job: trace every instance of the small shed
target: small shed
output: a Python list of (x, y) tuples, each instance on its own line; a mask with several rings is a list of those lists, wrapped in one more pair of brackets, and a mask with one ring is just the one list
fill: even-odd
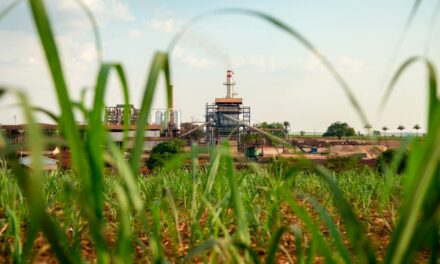
[[(50, 171), (58, 169), (58, 162), (57, 160), (42, 156), (41, 158), (42, 160), (42, 169), (45, 171)], [(32, 156), (28, 156), (20, 158), (20, 164), (26, 167), (31, 168), (32, 168)]]

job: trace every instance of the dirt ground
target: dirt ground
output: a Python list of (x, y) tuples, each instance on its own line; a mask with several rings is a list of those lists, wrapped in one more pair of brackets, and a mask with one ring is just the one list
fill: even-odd
[[(342, 157), (347, 156), (360, 155), (366, 160), (376, 159), (380, 154), (388, 149), (395, 149), (399, 147), (401, 142), (400, 140), (380, 140), (382, 141), (374, 140), (369, 141), (363, 140), (342, 140), (317, 138), (315, 139), (296, 140), (297, 144), (302, 146), (306, 152), (302, 152), (298, 148), (294, 149), (288, 149), (281, 146), (263, 146), (258, 149), (264, 152), (264, 157), (268, 158), (277, 156), (297, 158), (301, 157), (305, 157), (312, 160), (324, 160), (328, 157)], [(311, 153), (311, 147), (316, 147), (316, 153)]]

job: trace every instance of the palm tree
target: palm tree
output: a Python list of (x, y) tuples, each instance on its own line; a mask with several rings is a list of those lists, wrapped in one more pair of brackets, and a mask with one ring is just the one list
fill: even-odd
[(384, 132), (384, 138), (386, 136), (386, 132), (388, 129), (388, 127), (384, 126), (383, 125), (382, 129)]
[(419, 124), (415, 124), (417, 125), (414, 125), (413, 129), (417, 130), (416, 131), (416, 138), (418, 135), (418, 130), (422, 128), (421, 127)]
[(406, 128), (402, 125), (400, 125), (396, 128), (401, 131), (400, 134), (401, 132), (400, 136), (401, 138), (403, 134), (403, 130)]
[(367, 135), (369, 138), (370, 130), (372, 128), (371, 124), (369, 124), (367, 123), (364, 127), (366, 130), (367, 128)]
[(290, 129), (290, 122), (286, 121), (285, 121), (283, 122), (285, 137), (286, 141), (288, 138), (289, 133)]

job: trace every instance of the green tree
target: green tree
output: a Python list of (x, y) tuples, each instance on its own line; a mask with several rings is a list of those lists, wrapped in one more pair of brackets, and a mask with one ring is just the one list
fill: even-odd
[(146, 164), (149, 170), (153, 170), (164, 166), (166, 162), (170, 160), (176, 155), (183, 152), (183, 148), (184, 142), (181, 140), (171, 140), (173, 141), (168, 141), (162, 142), (155, 146), (150, 153), (150, 156)]
[(413, 129), (417, 130), (416, 131), (416, 135), (418, 138), (418, 130), (422, 128), (421, 127), (419, 124), (415, 124), (417, 125), (414, 125)]
[(280, 137), (283, 137), (285, 128), (283, 123), (279, 122), (273, 122), (269, 123), (267, 122), (263, 122), (257, 125), (258, 128), (265, 130), (273, 135)]
[[(285, 138), (285, 127), (283, 123), (279, 122), (274, 122), (270, 123), (266, 122), (263, 122), (258, 124), (255, 126), (263, 130), (268, 133), (273, 135), (279, 138)], [(272, 139), (266, 137), (266, 138), (271, 145), (275, 145), (278, 143)]]
[[(387, 169), (385, 168), (389, 169), (392, 163), (395, 159), (396, 154), (396, 150), (392, 149), (388, 149), (380, 154), (378, 157), (377, 164), (377, 168), (380, 173), (384, 173)], [(410, 153), (406, 150), (403, 154), (399, 163), (397, 166), (397, 173), (400, 174), (404, 172), (407, 166), (407, 162), (409, 154)]]
[(373, 132), (373, 136), (378, 137), (382, 134), (381, 133), (379, 130), (374, 130)]
[(305, 131), (301, 130), (300, 133), (301, 136), (304, 136), (305, 135)]
[(338, 139), (340, 139), (344, 136), (349, 137), (349, 136), (353, 136), (356, 134), (354, 129), (344, 122), (337, 121), (337, 122), (332, 123), (327, 129), (327, 131), (322, 135), (325, 137), (338, 137)]
[(382, 129), (384, 132), (384, 138), (386, 136), (386, 132), (388, 129), (388, 127), (384, 126), (383, 125)]
[(402, 125), (400, 125), (396, 128), (399, 130), (400, 130), (400, 137), (404, 136), (403, 135), (403, 130), (406, 128)]
[(371, 124), (367, 124), (363, 127), (367, 130), (367, 135), (369, 138), (370, 134), (370, 131), (372, 127)]
[(181, 135), (183, 135), (191, 131), (194, 131), (189, 134), (185, 135), (183, 138), (188, 141), (198, 141), (203, 138), (205, 137), (205, 133), (202, 127), (202, 126), (197, 125), (190, 122), (185, 122), (181, 124)]
[(288, 137), (290, 130), (290, 122), (286, 121), (283, 122), (284, 130), (284, 134), (286, 141), (288, 138)]

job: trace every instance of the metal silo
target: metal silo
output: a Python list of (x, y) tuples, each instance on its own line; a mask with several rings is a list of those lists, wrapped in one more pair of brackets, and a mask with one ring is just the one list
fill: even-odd
[(170, 121), (170, 110), (166, 110), (162, 113), (164, 114), (163, 119), (161, 125), (162, 129), (167, 129)]
[(173, 113), (174, 119), (174, 130), (180, 130), (181, 125), (181, 121), (180, 112), (177, 110), (176, 109)]
[(157, 112), (156, 110), (155, 117), (155, 123), (159, 125), (161, 125), (163, 121), (163, 112), (158, 110)]

